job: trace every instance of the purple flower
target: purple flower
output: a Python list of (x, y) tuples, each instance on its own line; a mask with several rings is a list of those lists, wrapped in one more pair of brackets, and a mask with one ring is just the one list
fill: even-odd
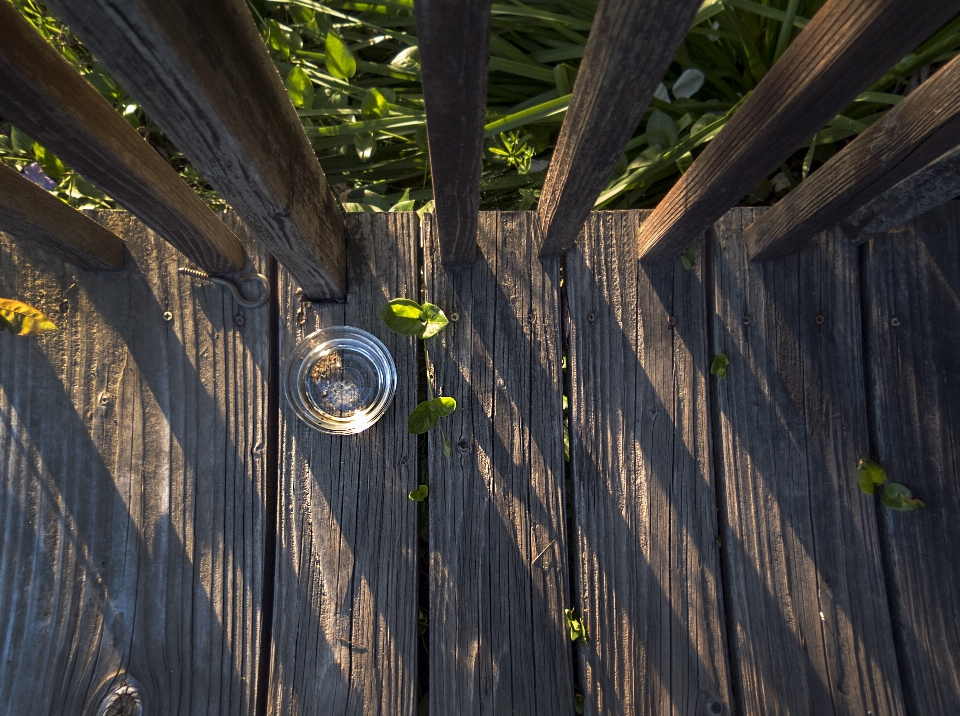
[(55, 181), (46, 176), (38, 163), (34, 162), (24, 167), (21, 173), (26, 177), (35, 183), (48, 191), (53, 189), (58, 185)]

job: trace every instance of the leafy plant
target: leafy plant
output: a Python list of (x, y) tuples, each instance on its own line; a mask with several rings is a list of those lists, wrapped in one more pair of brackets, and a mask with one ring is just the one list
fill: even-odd
[[(427, 386), (428, 400), (421, 402), (408, 416), (408, 431), (412, 434), (423, 434), (439, 424), (440, 419), (454, 412), (457, 405), (456, 400), (450, 397), (435, 395), (430, 375), (431, 369), (427, 340), (436, 335), (448, 325), (449, 321), (441, 309), (436, 305), (429, 303), (420, 304), (410, 299), (398, 298), (392, 300), (377, 310), (377, 314), (391, 330), (399, 334), (420, 338), (423, 342), (427, 371)], [(440, 424), (444, 455), (449, 459), (452, 455), (452, 447)]]
[(727, 371), (729, 364), (729, 359), (724, 353), (720, 353), (715, 356), (712, 362), (710, 370), (711, 374), (716, 376), (721, 379), (727, 379)]
[(29, 305), (12, 299), (0, 299), (0, 328), (21, 336), (42, 334), (59, 329), (44, 313)]
[(585, 626), (581, 618), (576, 616), (576, 608), (570, 608), (564, 610), (567, 625), (569, 630), (570, 640), (574, 642), (581, 640), (585, 643), (588, 641)]
[(429, 490), (427, 484), (422, 484), (408, 493), (408, 498), (413, 501), (418, 502), (424, 501), (429, 496)]
[(882, 504), (887, 507), (898, 511), (914, 511), (925, 507), (925, 503), (914, 497), (912, 491), (902, 484), (888, 482), (886, 470), (879, 464), (863, 457), (859, 463), (857, 470), (858, 483), (861, 489), (865, 494), (872, 495), (877, 493), (877, 488), (880, 487), (880, 499)]

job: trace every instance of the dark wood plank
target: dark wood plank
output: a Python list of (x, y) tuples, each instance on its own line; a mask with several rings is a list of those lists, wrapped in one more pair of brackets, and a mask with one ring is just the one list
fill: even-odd
[(277, 70), (268, 55), (244, 0), (141, 0), (119, 3), (108, 0), (55, 0), (49, 4), (131, 94), (230, 205), (269, 251), (289, 270), (311, 298), (340, 298), (345, 292), (346, 268), (343, 218)]
[(955, 58), (922, 84), (906, 98), (839, 152), (749, 227), (745, 231), (751, 259), (766, 260), (791, 252), (818, 233), (829, 228), (877, 196), (960, 144), (960, 104), (956, 101), (960, 93), (960, 58)]
[(732, 707), (722, 602), (716, 488), (711, 468), (707, 383), (709, 368), (703, 260), (699, 256), (692, 272), (676, 264), (638, 265), (635, 254), (638, 211), (593, 213), (587, 222), (579, 248), (567, 254), (566, 275), (571, 337), (571, 442), (580, 603), (584, 613), (590, 642), (579, 647), (581, 677), (588, 714), (730, 714)]
[(584, 56), (539, 201), (538, 212), (543, 230), (542, 256), (558, 255), (572, 247), (599, 195), (611, 177), (617, 161), (636, 128), (701, 3), (696, 0), (650, 0), (640, 3), (629, 0), (603, 0), (596, 12)]
[(675, 257), (696, 237), (755, 186), (892, 65), (960, 10), (957, 0), (918, 5), (910, 0), (879, 0), (867, 3), (856, 0), (828, 0), (716, 137), (708, 145), (641, 227), (638, 241), (641, 260), (663, 260)]
[(47, 251), (80, 268), (92, 270), (117, 270), (123, 267), (123, 241), (88, 217), (72, 208), (6, 165), (0, 165), (0, 230), (10, 233), (18, 241), (31, 242), (41, 246)]
[(426, 297), (456, 319), (429, 345), (438, 392), (458, 400), (458, 410), (443, 421), (453, 448), (453, 458), (445, 459), (438, 431), (429, 433), (430, 643), (430, 712), (437, 714), (507, 714), (552, 715), (573, 712), (571, 650), (563, 610), (569, 606), (565, 525), (563, 432), (559, 304), (559, 260), (537, 260), (534, 240), (536, 214), (482, 212), (479, 221), (479, 257), (472, 267), (450, 272), (439, 261), (436, 225), (427, 214), (424, 231)]
[(760, 211), (734, 208), (718, 223), (711, 258), (715, 300), (713, 350), (729, 356), (728, 379), (713, 378), (716, 400), (712, 418), (717, 442), (715, 453), (724, 501), (725, 524), (721, 533), (727, 611), (739, 681), (738, 712), (746, 716), (778, 713), (888, 715), (905, 713), (884, 581), (875, 506), (858, 488), (855, 468), (869, 450), (864, 381), (857, 250), (836, 233), (825, 234), (796, 254), (767, 264), (750, 263), (742, 239), (743, 229)]
[(875, 240), (864, 249), (867, 350), (872, 401), (874, 458), (887, 468), (889, 480), (907, 485), (928, 505), (919, 512), (903, 513), (881, 508), (883, 548), (890, 586), (904, 687), (906, 713), (927, 714), (952, 713), (960, 704), (960, 563), (956, 546), (960, 538), (960, 368), (960, 206), (955, 201), (914, 220), (894, 237)]
[(2, 3), (0, 10), (0, 113), (102, 189), (207, 272), (220, 273), (239, 270), (244, 264), (244, 250), (236, 236), (223, 224), (171, 167), (20, 14), (11, 3)]
[(926, 166), (895, 185), (858, 209), (838, 224), (841, 231), (855, 244), (863, 243), (901, 225), (910, 220), (960, 196), (960, 146), (946, 153)]
[(415, 0), (415, 13), (419, 46), (433, 189), (440, 240), (440, 253), (444, 266), (470, 265), (476, 259), (476, 245), (488, 71), (491, 0)]
[(280, 354), (284, 363), (302, 338), (323, 326), (351, 325), (373, 333), (385, 343), (396, 361), (398, 380), (396, 398), (380, 421), (359, 435), (340, 437), (318, 433), (299, 419), (283, 398), (281, 413), (280, 504), (269, 707), (270, 714), (384, 714), (412, 716), (416, 710), (417, 596), (417, 505), (406, 497), (417, 485), (418, 459), (416, 437), (407, 434), (406, 418), (417, 402), (417, 359), (415, 340), (391, 333), (374, 312), (393, 297), (418, 297), (416, 243), (420, 232), (416, 213), (348, 214), (349, 291), (345, 303), (307, 303), (288, 272), (280, 271)]
[[(0, 550), (0, 713), (9, 714), (97, 715), (105, 697), (134, 682), (145, 713), (253, 715), (260, 640), (266, 432), (266, 377), (269, 371), (268, 311), (240, 309), (219, 285), (199, 286), (176, 272), (186, 259), (125, 212), (102, 212), (96, 217), (125, 241), (128, 252), (122, 273), (82, 272), (34, 248), (0, 235), (0, 294), (36, 304), (55, 319), (61, 330), (35, 339), (0, 334)], [(264, 271), (264, 253), (254, 251), (257, 269)]]

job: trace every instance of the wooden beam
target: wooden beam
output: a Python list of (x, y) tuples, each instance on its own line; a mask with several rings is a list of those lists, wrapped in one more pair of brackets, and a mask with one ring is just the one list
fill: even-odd
[(433, 189), (439, 233), (441, 259), (444, 266), (472, 265), (476, 257), (480, 182), (482, 167), (483, 137), (488, 76), (490, 17), (491, 0), (416, 0), (415, 9)]
[(208, 272), (221, 273), (239, 270), (244, 264), (244, 251), (239, 241), (165, 161), (81, 75), (24, 19), (12, 4), (0, 2), (0, 114), (38, 141), (136, 215), (173, 245)]
[(15, 238), (31, 241), (80, 268), (92, 270), (120, 270), (123, 266), (123, 242), (115, 235), (96, 222), (66, 204), (11, 168), (0, 164), (0, 230), (7, 232)]
[(818, 233), (829, 228), (869, 201), (960, 144), (960, 56), (947, 64), (820, 168), (750, 226), (745, 233), (751, 260), (766, 260), (791, 252)]
[(700, 2), (696, 0), (648, 0), (639, 3), (632, 0), (603, 0), (596, 14), (567, 112), (540, 197), (538, 212), (543, 232), (540, 256), (558, 255), (572, 247), (597, 198), (610, 178), (618, 159), (637, 126), (678, 47), (687, 33)]
[(867, 203), (838, 224), (841, 231), (855, 244), (863, 243), (903, 224), (913, 218), (927, 212), (960, 195), (960, 146), (948, 152)]
[(960, 0), (916, 4), (913, 0), (828, 0), (725, 126), (640, 227), (638, 246), (641, 259), (662, 260), (674, 258), (725, 211), (738, 201), (877, 78), (960, 9)]
[(118, 3), (107, 0), (55, 0), (49, 4), (143, 107), (275, 256), (289, 270), (309, 298), (342, 298), (346, 288), (346, 262), (343, 218), (283, 84), (243, 0), (134, 0)]

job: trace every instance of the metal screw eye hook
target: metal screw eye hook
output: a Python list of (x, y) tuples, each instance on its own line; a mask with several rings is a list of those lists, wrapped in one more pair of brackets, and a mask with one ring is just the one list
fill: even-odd
[(253, 281), (259, 282), (261, 287), (260, 296), (255, 299), (246, 299), (235, 283), (222, 277), (212, 276), (201, 270), (182, 267), (177, 270), (183, 274), (189, 275), (221, 285), (229, 289), (233, 295), (235, 301), (246, 308), (257, 308), (266, 304), (270, 297), (270, 285), (267, 277), (259, 273), (240, 275), (240, 283)]

